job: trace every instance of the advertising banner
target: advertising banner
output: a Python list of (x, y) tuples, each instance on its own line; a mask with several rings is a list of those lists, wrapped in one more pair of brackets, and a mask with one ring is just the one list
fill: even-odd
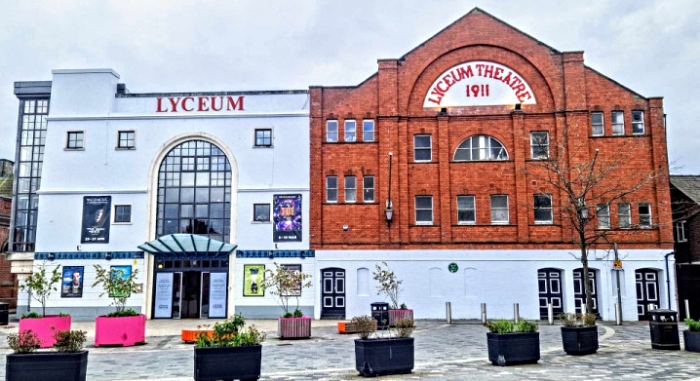
[(156, 273), (156, 283), (154, 317), (157, 318), (172, 318), (173, 280), (174, 273)]
[(301, 194), (295, 194), (291, 195), (273, 195), (273, 242), (279, 242), (302, 241), (302, 198)]
[(210, 273), (210, 303), (209, 318), (226, 318), (226, 301), (227, 273)]
[(82, 298), (84, 271), (84, 266), (64, 266), (62, 275), (61, 298)]
[(261, 285), (264, 279), (265, 275), (265, 265), (244, 265), (244, 281), (243, 296), (245, 297), (254, 296), (252, 297), (260, 296), (264, 296), (264, 289)]
[(302, 269), (302, 264), (283, 264), (279, 267), (281, 267), (288, 271), (292, 271), (293, 276), (297, 277), (296, 284), (294, 288), (288, 295), (295, 296), (300, 296), (302, 292), (302, 285), (301, 280), (296, 276), (301, 273)]
[(111, 202), (111, 196), (85, 196), (83, 202), (82, 228), (81, 231), (81, 243), (109, 243), (109, 238)]
[[(131, 277), (132, 267), (130, 266), (111, 266), (110, 273), (111, 277), (122, 277), (123, 279), (127, 279)], [(108, 296), (112, 298), (117, 297), (130, 297), (130, 292), (125, 292), (121, 293), (117, 290), (111, 290)]]

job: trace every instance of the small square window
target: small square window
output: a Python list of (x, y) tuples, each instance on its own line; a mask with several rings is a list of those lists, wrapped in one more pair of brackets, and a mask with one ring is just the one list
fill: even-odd
[(338, 201), (338, 189), (337, 176), (326, 176), (326, 201), (330, 203), (334, 203)]
[(645, 132), (644, 119), (644, 112), (642, 111), (632, 111), (632, 133), (635, 134), (644, 134)]
[(76, 150), (84, 148), (84, 133), (81, 131), (67, 131), (67, 138), (66, 149), (74, 149)]
[(338, 142), (338, 121), (336, 120), (329, 120), (327, 121), (326, 132), (326, 142)]
[(257, 222), (269, 222), (270, 220), (270, 204), (254, 204), (254, 221)]
[(356, 202), (356, 176), (345, 176), (344, 181), (344, 187), (345, 203), (352, 203)]
[(114, 222), (117, 223), (130, 223), (131, 221), (131, 205), (115, 205), (115, 217)]
[(118, 131), (118, 143), (117, 148), (122, 149), (135, 149), (135, 131)]
[(374, 184), (374, 176), (364, 176), (363, 181), (363, 201), (366, 202), (374, 202), (375, 198), (375, 196), (374, 191), (375, 193)]
[(604, 131), (604, 116), (602, 112), (593, 112), (592, 111), (591, 116), (592, 136), (602, 136), (605, 134)]
[(363, 120), (363, 141), (366, 142), (370, 142), (375, 140), (375, 135), (374, 120)]
[(432, 196), (415, 196), (415, 205), (416, 225), (433, 225), (433, 201)]
[(414, 135), (414, 161), (432, 161), (431, 135)]
[(356, 140), (356, 121), (352, 120), (346, 120), (344, 126), (344, 141), (347, 142), (355, 142)]
[(457, 206), (458, 224), (476, 224), (475, 201), (475, 196), (471, 195), (465, 195), (463, 196), (457, 196)]
[(532, 159), (547, 159), (549, 156), (549, 141), (548, 132), (544, 131), (537, 131), (535, 132), (531, 132), (531, 155)]
[(624, 125), (624, 113), (621, 111), (613, 111), (611, 115), (612, 115), (612, 134), (615, 135), (623, 135), (625, 134)]
[(272, 134), (272, 129), (255, 129), (255, 147), (272, 147), (272, 140), (271, 138)]
[(491, 203), (491, 224), (509, 224), (509, 210), (508, 195), (490, 195)]

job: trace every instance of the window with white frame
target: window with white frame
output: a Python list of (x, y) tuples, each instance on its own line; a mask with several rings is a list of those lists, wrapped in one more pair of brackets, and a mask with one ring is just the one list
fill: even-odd
[(330, 203), (334, 203), (338, 201), (338, 187), (337, 176), (326, 176), (326, 201)]
[(490, 195), (491, 211), (491, 224), (509, 224), (509, 214), (508, 195)]
[(432, 159), (431, 135), (414, 135), (414, 161), (419, 161), (424, 162), (433, 160)]
[(375, 131), (374, 120), (363, 120), (363, 141), (366, 142), (370, 142), (375, 140)]
[(638, 205), (639, 223), (640, 228), (650, 228), (652, 227), (651, 204), (647, 203), (641, 203)]
[(338, 121), (336, 120), (329, 120), (327, 121), (326, 132), (326, 142), (338, 142)]
[(374, 176), (363, 176), (363, 202), (375, 202), (375, 191)]
[(415, 196), (415, 207), (416, 225), (433, 225), (433, 200), (432, 196)]
[(530, 133), (531, 147), (531, 155), (532, 159), (545, 159), (549, 158), (549, 139), (548, 132), (544, 131), (534, 131)]
[(591, 112), (591, 118), (592, 136), (602, 136), (605, 134), (604, 127), (604, 116), (603, 112)]
[(631, 208), (629, 203), (618, 203), (618, 213), (619, 227), (623, 229), (629, 229), (632, 223), (631, 216)]
[(534, 215), (536, 224), (549, 224), (553, 223), (552, 196), (549, 194), (534, 194)]
[(681, 243), (682, 242), (687, 242), (686, 229), (686, 222), (684, 219), (683, 221), (679, 221), (675, 223), (676, 241), (677, 242)]
[(503, 144), (493, 137), (486, 135), (474, 135), (464, 140), (457, 148), (453, 157), (454, 161), (478, 161), (501, 160), (508, 160), (508, 154)]
[(118, 131), (118, 136), (117, 149), (135, 149), (135, 131)]
[(84, 149), (84, 132), (80, 131), (67, 131), (66, 149), (73, 150)]
[(644, 134), (645, 132), (644, 119), (644, 112), (642, 111), (632, 111), (632, 133), (635, 134)]
[(346, 203), (352, 203), (356, 202), (356, 176), (344, 176), (344, 199)]
[(270, 222), (270, 210), (271, 212), (270, 204), (254, 204), (254, 208), (253, 213), (254, 214), (253, 219), (256, 222)]
[(356, 121), (354, 120), (345, 120), (344, 125), (344, 141), (347, 142), (355, 142), (356, 140)]
[(131, 205), (115, 205), (114, 210), (115, 210), (114, 217), (114, 223), (131, 223)]
[(598, 229), (610, 229), (610, 221), (609, 204), (598, 204), (597, 209), (596, 215), (598, 222)]
[(615, 135), (623, 135), (625, 134), (624, 127), (624, 113), (621, 111), (612, 111), (611, 115), (612, 117), (612, 134)]
[(457, 215), (459, 224), (476, 224), (475, 201), (475, 196), (471, 195), (461, 195), (457, 197)]
[(272, 147), (272, 142), (271, 138), (272, 136), (272, 129), (255, 129), (255, 147)]

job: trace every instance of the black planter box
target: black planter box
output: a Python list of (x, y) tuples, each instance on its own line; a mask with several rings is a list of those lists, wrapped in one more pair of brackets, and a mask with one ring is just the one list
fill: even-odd
[(693, 332), (686, 330), (683, 333), (685, 348), (686, 351), (695, 352), (700, 352), (700, 332)]
[(539, 332), (525, 333), (514, 333), (500, 334), (487, 332), (487, 342), (489, 359), (493, 365), (505, 366), (523, 364), (535, 364), (540, 358), (540, 347)]
[(597, 326), (584, 327), (561, 327), (562, 340), (564, 351), (570, 355), (586, 355), (595, 353), (599, 347)]
[(410, 373), (414, 366), (414, 338), (389, 338), (387, 339), (370, 339), (366, 340), (356, 339), (355, 344), (356, 369), (363, 377), (371, 377), (388, 374), (405, 374)]
[(38, 352), (23, 354), (17, 354), (15, 353), (6, 355), (6, 381), (54, 381), (58, 380), (63, 381), (85, 381), (87, 368), (88, 356), (88, 351), (84, 350), (83, 351), (74, 353), (58, 352)]
[(256, 380), (260, 377), (261, 371), (262, 345), (256, 345), (254, 346), (230, 347), (200, 348), (194, 347), (194, 380), (199, 381), (232, 380), (236, 379), (245, 380)]

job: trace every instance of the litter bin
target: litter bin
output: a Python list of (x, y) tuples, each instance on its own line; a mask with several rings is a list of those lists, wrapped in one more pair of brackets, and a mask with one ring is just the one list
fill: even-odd
[(670, 350), (680, 350), (677, 316), (677, 311), (666, 309), (657, 309), (648, 311), (648, 313), (651, 319), (649, 323), (651, 338), (651, 344), (653, 349)]
[(389, 326), (389, 322), (388, 303), (380, 302), (371, 303), (371, 315), (373, 319), (377, 320), (377, 330), (386, 330)]
[(0, 302), (0, 325), (8, 325), (9, 308), (9, 304), (8, 303)]

